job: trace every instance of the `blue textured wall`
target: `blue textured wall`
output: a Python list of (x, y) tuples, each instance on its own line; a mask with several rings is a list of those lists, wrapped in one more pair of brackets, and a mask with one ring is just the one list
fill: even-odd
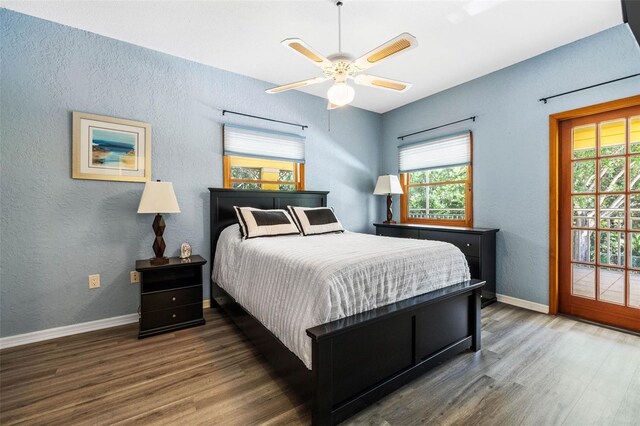
[(627, 25), (621, 25), (613, 28), (394, 110), (383, 115), (382, 172), (397, 173), (397, 136), (475, 115), (479, 117), (475, 123), (467, 122), (428, 133), (428, 138), (470, 128), (473, 132), (474, 225), (478, 227), (498, 227), (497, 252), (497, 293), (548, 305), (548, 209), (549, 155), (548, 118), (550, 114), (639, 94), (640, 78), (626, 80), (551, 100), (545, 105), (537, 100), (543, 97), (640, 72), (640, 50)]
[[(349, 230), (370, 232), (377, 204), (371, 193), (379, 170), (381, 123), (380, 115), (351, 107), (331, 114), (331, 131), (327, 131), (326, 100), (298, 92), (275, 95), (264, 94), (267, 83), (47, 21), (0, 9), (1, 44), (1, 209), (0, 336), (6, 336), (137, 312), (139, 286), (129, 284), (129, 273), (136, 259), (152, 256), (152, 216), (135, 214), (144, 184), (71, 179), (71, 112), (79, 111), (149, 122), (152, 126), (152, 178), (173, 182), (182, 213), (166, 216), (167, 254), (176, 255), (181, 241), (190, 241), (195, 252), (208, 256), (208, 187), (222, 186), (222, 159), (221, 124), (225, 121), (292, 131), (291, 127), (221, 116), (218, 107), (308, 124), (306, 182), (308, 190), (330, 190), (329, 201)], [(101, 273), (101, 289), (88, 290), (87, 275)]]
[[(79, 111), (126, 118), (152, 123), (152, 177), (174, 182), (182, 214), (166, 216), (168, 253), (177, 254), (179, 243), (188, 239), (196, 251), (208, 256), (208, 187), (222, 185), (221, 124), (226, 121), (265, 127), (265, 123), (222, 117), (217, 108), (226, 108), (309, 124), (307, 151), (307, 189), (330, 190), (329, 200), (347, 227), (355, 231), (371, 231), (371, 222), (383, 218), (383, 198), (370, 195), (378, 172), (397, 173), (397, 136), (475, 114), (479, 121), (430, 133), (431, 137), (471, 127), (474, 133), (474, 225), (501, 227), (498, 239), (498, 293), (546, 304), (548, 300), (548, 114), (638, 94), (640, 81), (629, 80), (556, 99), (545, 105), (536, 101), (541, 97), (632, 73), (640, 70), (640, 51), (626, 26), (620, 26), (381, 115), (353, 108), (332, 112), (330, 132), (323, 99), (297, 92), (271, 96), (263, 93), (267, 83), (39, 19), (0, 9), (0, 153), (1, 157), (0, 300), (0, 337), (136, 312), (139, 288), (127, 282), (135, 259), (151, 256), (151, 216), (135, 214), (143, 184), (76, 180), (71, 179), (71, 111)], [(88, 290), (87, 275), (100, 272), (103, 286), (97, 290)], [(290, 130), (276, 125), (267, 127)]]

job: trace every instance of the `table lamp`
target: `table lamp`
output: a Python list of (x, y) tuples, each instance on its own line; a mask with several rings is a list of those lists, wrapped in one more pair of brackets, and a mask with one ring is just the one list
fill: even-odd
[(169, 263), (169, 259), (163, 256), (166, 245), (163, 239), (163, 234), (165, 227), (165, 223), (162, 217), (161, 213), (180, 213), (180, 209), (171, 182), (162, 182), (159, 180), (155, 182), (152, 181), (146, 182), (140, 202), (137, 213), (142, 214), (155, 213), (156, 215), (152, 227), (156, 235), (153, 245), (153, 250), (155, 254), (155, 258), (150, 261), (152, 265), (161, 265)]
[(387, 220), (382, 223), (388, 224), (392, 224), (397, 223), (393, 220), (392, 205), (392, 194), (403, 194), (403, 191), (397, 176), (393, 175), (384, 175), (378, 177), (377, 183), (374, 190), (374, 195), (387, 195)]

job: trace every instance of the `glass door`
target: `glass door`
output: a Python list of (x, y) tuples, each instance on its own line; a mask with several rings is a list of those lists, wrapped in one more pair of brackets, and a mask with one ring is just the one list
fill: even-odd
[(560, 218), (560, 312), (619, 327), (640, 331), (640, 107), (633, 107), (562, 122), (560, 128), (561, 145)]

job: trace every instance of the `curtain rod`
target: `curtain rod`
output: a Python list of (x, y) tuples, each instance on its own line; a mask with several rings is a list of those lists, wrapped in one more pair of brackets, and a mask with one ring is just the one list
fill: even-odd
[(623, 80), (638, 76), (640, 76), (640, 73), (636, 73), (631, 75), (615, 79), (601, 83), (581, 88), (566, 92), (547, 97), (542, 98), (537, 101), (544, 102), (546, 105), (548, 100), (554, 98), (559, 97), (577, 92), (604, 85)]
[(455, 124), (470, 120), (472, 120), (474, 123), (476, 119), (476, 115), (471, 117), (460, 120), (452, 122), (438, 126), (423, 130), (408, 134), (401, 136), (400, 136), (396, 139), (404, 140), (404, 138), (426, 132), (430, 131), (444, 127)]
[(277, 120), (259, 116), (242, 113), (228, 110), (222, 110), (223, 117), (226, 113), (231, 114), (252, 118), (268, 121), (273, 122), (289, 125), (297, 127), (301, 127), (302, 130), (304, 130), (310, 126), (306, 125), (295, 123)]

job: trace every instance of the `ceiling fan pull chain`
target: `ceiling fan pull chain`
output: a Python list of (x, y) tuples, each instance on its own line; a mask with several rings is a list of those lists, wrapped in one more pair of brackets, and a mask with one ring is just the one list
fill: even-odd
[(341, 42), (341, 11), (342, 1), (337, 1), (336, 6), (337, 4), (338, 10), (338, 34), (339, 38), (338, 42), (339, 46), (339, 50), (338, 48), (339, 53), (342, 53)]

